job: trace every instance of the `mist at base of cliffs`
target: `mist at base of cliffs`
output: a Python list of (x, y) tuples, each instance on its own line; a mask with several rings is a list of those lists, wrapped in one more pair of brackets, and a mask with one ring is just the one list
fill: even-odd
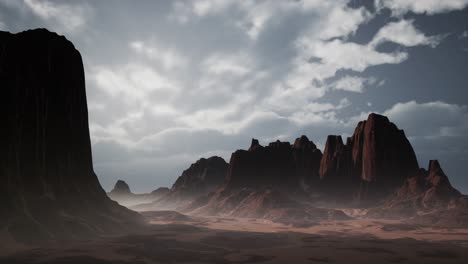
[(134, 194), (125, 182), (119, 181), (108, 195), (119, 203), (139, 212), (171, 210), (194, 216), (215, 216), (263, 219), (277, 223), (295, 226), (311, 226), (323, 221), (336, 221), (354, 219), (388, 219), (401, 221), (405, 223), (422, 224), (435, 227), (465, 228), (467, 222), (468, 198), (452, 187), (449, 180), (437, 160), (430, 161), (427, 168), (420, 168), (413, 150), (403, 131), (385, 117), (372, 113), (367, 120), (359, 122), (353, 135), (344, 143), (340, 136), (329, 136), (323, 153), (305, 136), (298, 137), (294, 143), (276, 141), (262, 147), (254, 138), (248, 150), (236, 150), (228, 163), (219, 157), (201, 158), (184, 171), (170, 189), (161, 188), (148, 194)]

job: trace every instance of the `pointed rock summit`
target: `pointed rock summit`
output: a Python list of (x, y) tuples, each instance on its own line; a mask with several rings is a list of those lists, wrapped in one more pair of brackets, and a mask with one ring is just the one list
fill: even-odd
[(249, 151), (254, 151), (260, 148), (262, 148), (262, 146), (260, 145), (258, 140), (254, 138), (252, 138), (251, 145), (248, 150)]
[(122, 180), (118, 180), (115, 185), (113, 189), (110, 193), (110, 195), (128, 195), (132, 194), (132, 193), (129, 186), (126, 182)]
[(453, 188), (448, 178), (445, 174), (440, 166), (439, 162), (436, 160), (430, 160), (429, 162), (428, 171), (425, 178), (425, 184), (421, 189), (427, 188), (424, 194), (423, 202), (425, 207), (431, 207), (436, 206), (441, 203), (444, 204), (455, 198), (461, 197), (461, 193), (457, 190)]
[(309, 140), (307, 136), (303, 135), (302, 136), (298, 138), (294, 141), (293, 148), (298, 149), (317, 149), (316, 145), (311, 141)]

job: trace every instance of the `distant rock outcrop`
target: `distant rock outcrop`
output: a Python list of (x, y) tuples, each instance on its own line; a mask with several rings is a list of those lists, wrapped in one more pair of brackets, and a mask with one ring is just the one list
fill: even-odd
[(124, 195), (128, 195), (132, 194), (129, 186), (126, 182), (122, 180), (118, 180), (115, 185), (114, 187), (109, 194), (110, 195), (115, 196)]
[(110, 200), (100, 185), (93, 169), (89, 131), (83, 64), (80, 54), (71, 43), (63, 37), (43, 29), (36, 29), (14, 34), (0, 31), (0, 113), (2, 125), (0, 132), (0, 176), (2, 183), (0, 187), (0, 229), (8, 227), (7, 231), (18, 240), (29, 241), (37, 239), (86, 237), (129, 229), (141, 220), (140, 216)]
[(159, 188), (155, 190), (150, 193), (144, 193), (138, 194), (132, 193), (129, 186), (126, 182), (122, 180), (118, 180), (115, 185), (113, 189), (108, 194), (109, 198), (115, 201), (124, 206), (129, 207), (152, 202), (162, 197), (168, 193), (170, 189), (163, 187)]

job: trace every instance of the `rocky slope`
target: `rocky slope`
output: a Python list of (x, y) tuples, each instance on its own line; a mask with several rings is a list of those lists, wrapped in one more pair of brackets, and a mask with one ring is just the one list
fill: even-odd
[(122, 230), (140, 221), (139, 215), (111, 201), (101, 187), (93, 170), (88, 122), (88, 117), (83, 66), (80, 54), (71, 43), (63, 37), (43, 29), (37, 29), (14, 34), (0, 31), (0, 113), (2, 124), (0, 131), (0, 176), (2, 183), (0, 187), (0, 229), (4, 229), (20, 241), (30, 241), (35, 239), (85, 237)]
[(412, 218), (414, 222), (426, 223), (431, 222), (437, 223), (440, 221), (444, 223), (455, 223), (462, 219), (459, 217), (454, 217), (454, 215), (465, 215), (465, 219), (468, 219), (468, 204), (465, 202), (466, 198), (459, 191), (452, 187), (448, 178), (445, 174), (437, 160), (430, 160), (428, 170), (420, 169), (419, 173), (407, 179), (403, 185), (392, 195), (387, 198), (383, 203), (370, 209), (366, 216), (372, 217), (389, 218), (399, 219), (404, 218)]

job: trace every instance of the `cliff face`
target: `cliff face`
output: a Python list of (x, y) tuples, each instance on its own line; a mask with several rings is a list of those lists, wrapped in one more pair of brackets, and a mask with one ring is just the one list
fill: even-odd
[[(0, 193), (0, 209), (1, 219), (10, 219), (1, 224), (9, 224), (11, 233), (20, 237), (52, 237), (59, 236), (68, 237), (116, 230), (124, 222), (137, 220), (137, 215), (109, 200), (101, 187), (93, 170), (90, 141), (83, 64), (80, 54), (69, 41), (62, 36), (41, 29), (12, 34), (0, 31), (0, 81), (1, 85), (0, 110), (2, 125), (0, 132), (0, 175), (2, 182)], [(123, 220), (111, 220), (117, 216)], [(28, 230), (25, 235), (22, 230)]]
[(417, 175), (419, 168), (413, 148), (407, 139), (403, 131), (399, 129), (385, 117), (377, 114), (370, 114), (367, 120), (359, 122), (352, 137), (348, 138), (347, 143), (344, 145), (340, 136), (329, 136), (326, 144), (324, 156), (321, 161), (320, 175), (322, 180), (330, 185), (335, 187), (344, 182), (348, 184), (353, 188), (354, 185), (360, 185), (359, 190), (353, 190), (354, 195), (361, 199), (365, 199), (375, 197), (382, 197), (389, 194), (404, 183), (407, 178)]
[(225, 184), (226, 189), (249, 187), (272, 187), (291, 190), (299, 190), (307, 188), (313, 182), (318, 180), (319, 165), (322, 155), (321, 151), (316, 148), (315, 144), (306, 137), (303, 136), (295, 140), (294, 146), (287, 142), (276, 141), (271, 143), (265, 147), (261, 146), (254, 138), (248, 151), (242, 150), (238, 150), (232, 154), (230, 161)]
[(207, 159), (203, 157), (194, 163), (187, 169), (183, 171), (182, 175), (178, 177), (171, 189), (172, 195), (185, 196), (193, 196), (204, 195), (213, 191), (224, 181), (228, 166), (224, 159), (216, 156)]

